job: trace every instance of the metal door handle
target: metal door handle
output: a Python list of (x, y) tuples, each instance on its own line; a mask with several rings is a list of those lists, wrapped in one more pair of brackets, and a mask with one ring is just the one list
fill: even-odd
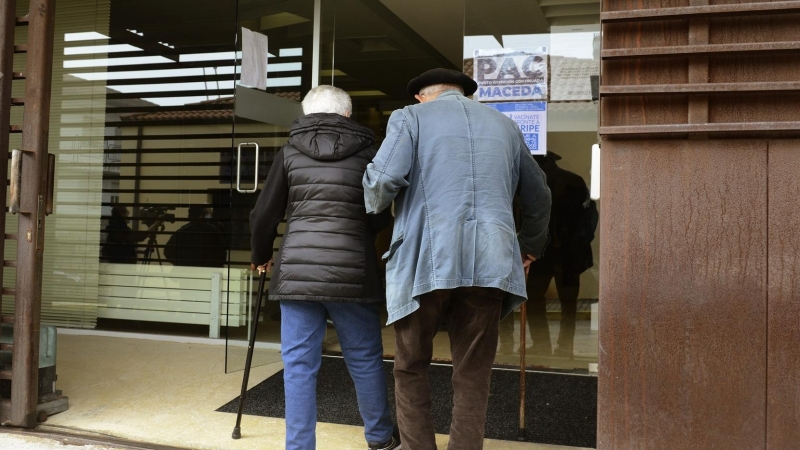
[[(236, 188), (239, 193), (253, 193), (257, 192), (258, 186), (259, 164), (259, 157), (260, 149), (258, 144), (254, 142), (248, 143), (240, 143), (237, 148), (237, 179)], [(242, 147), (255, 147), (255, 174), (254, 187), (251, 189), (242, 189), (241, 184), (241, 175), (242, 153)]]
[(48, 215), (52, 214), (54, 209), (54, 194), (55, 172), (55, 168), (56, 160), (54, 154), (48, 154), (48, 170), (47, 189), (47, 193), (45, 209), (45, 214)]
[(9, 209), (12, 214), (17, 214), (20, 210), (20, 196), (22, 167), (22, 151), (17, 149), (12, 149), (12, 156), (10, 180), (10, 205)]

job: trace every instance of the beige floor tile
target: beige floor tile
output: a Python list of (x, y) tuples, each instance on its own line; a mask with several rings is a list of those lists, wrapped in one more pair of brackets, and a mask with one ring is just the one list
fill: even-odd
[[(51, 417), (43, 427), (55, 430), (67, 430), (201, 450), (283, 449), (285, 422), (281, 419), (245, 416), (242, 425), (243, 438), (235, 442), (230, 438), (236, 415), (214, 412), (217, 408), (239, 395), (242, 372), (224, 374), (224, 347), (203, 345), (93, 336), (60, 335), (58, 351), (58, 386), (70, 399), (70, 410)], [(318, 448), (323, 449), (365, 449), (363, 429), (359, 427), (320, 423), (318, 427)], [(278, 352), (259, 350), (260, 361), (277, 361), (255, 369), (251, 372), (251, 387), (282, 369)], [(502, 441), (487, 441), (486, 450), (557, 450), (561, 447)], [(437, 441), (442, 449), (446, 448), (447, 436), (438, 436)]]

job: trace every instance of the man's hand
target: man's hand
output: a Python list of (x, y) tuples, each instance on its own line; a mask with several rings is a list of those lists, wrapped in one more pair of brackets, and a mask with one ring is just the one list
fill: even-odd
[(530, 265), (534, 262), (537, 260), (536, 259), (533, 255), (527, 254), (523, 256), (523, 267), (525, 272), (526, 278), (528, 274), (530, 269)]
[(251, 262), (251, 270), (255, 271), (257, 269), (260, 275), (266, 271), (267, 273), (271, 273), (273, 265), (273, 261), (271, 260), (265, 264), (259, 265), (257, 268), (254, 263), (253, 265)]

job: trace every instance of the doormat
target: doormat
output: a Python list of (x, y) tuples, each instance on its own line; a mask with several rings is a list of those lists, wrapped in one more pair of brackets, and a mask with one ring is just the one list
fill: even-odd
[[(597, 377), (530, 372), (526, 375), (526, 440), (530, 442), (559, 445), (594, 448), (596, 444)], [(338, 424), (364, 426), (358, 411), (354, 386), (343, 359), (334, 357), (323, 357), (318, 377), (317, 396), (318, 421)], [(517, 440), (519, 417), (519, 371), (494, 369), (492, 373), (485, 437), (489, 439)], [(282, 370), (248, 391), (243, 414), (270, 417), (283, 418), (285, 400)], [(432, 394), (432, 414), (436, 433), (448, 434), (451, 420), (452, 398), (452, 367), (448, 365), (432, 365), (428, 371)], [(393, 362), (385, 362), (389, 398), (394, 420), (394, 380), (392, 374)], [(238, 409), (239, 396), (216, 411), (236, 414)]]

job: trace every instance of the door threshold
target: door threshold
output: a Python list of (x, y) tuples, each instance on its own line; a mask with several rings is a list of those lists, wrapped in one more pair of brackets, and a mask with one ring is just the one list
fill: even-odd
[(57, 428), (52, 426), (40, 425), (37, 429), (31, 430), (2, 426), (0, 426), (0, 433), (28, 437), (32, 437), (52, 440), (57, 441), (62, 445), (84, 446), (86, 445), (105, 446), (123, 450), (189, 450), (191, 449), (163, 445), (132, 441), (118, 438), (106, 435), (97, 436), (96, 433), (89, 434), (77, 429)]
[[(215, 339), (211, 338), (186, 336), (140, 333), (112, 331), (65, 328), (57, 328), (58, 334), (65, 335), (92, 336), (134, 339), (151, 340), (167, 342), (222, 346), (226, 345), (226, 340), (222, 338)], [(280, 343), (256, 342), (255, 349), (280, 350)], [(234, 341), (227, 341), (227, 346), (248, 348), (248, 342), (236, 340)]]

